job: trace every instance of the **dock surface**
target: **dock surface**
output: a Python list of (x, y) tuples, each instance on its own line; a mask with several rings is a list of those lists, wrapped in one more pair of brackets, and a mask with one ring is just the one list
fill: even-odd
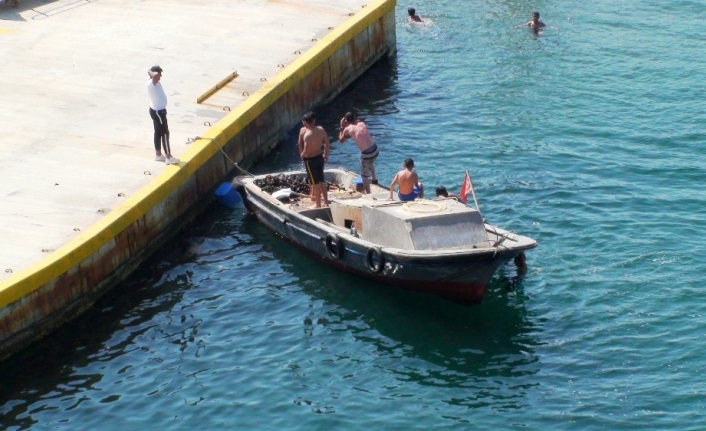
[[(270, 0), (202, 0), (197, 2), (173, 0), (68, 0), (50, 1), (22, 0), (17, 8), (0, 2), (0, 168), (3, 172), (0, 190), (0, 281), (34, 264), (74, 238), (170, 166), (154, 161), (153, 132), (146, 89), (147, 70), (156, 63), (163, 68), (162, 84), (168, 97), (168, 114), (172, 152), (177, 157), (196, 138), (333, 29), (367, 4), (360, 0)], [(196, 102), (237, 72), (237, 77), (201, 102)]]

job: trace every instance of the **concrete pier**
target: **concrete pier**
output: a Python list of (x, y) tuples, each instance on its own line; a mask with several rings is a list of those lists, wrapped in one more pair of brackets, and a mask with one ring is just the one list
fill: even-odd
[[(268, 152), (287, 129), (297, 122), (303, 112), (331, 99), (381, 57), (395, 53), (395, 0), (244, 1), (208, 0), (197, 2), (162, 0), (23, 0), (17, 8), (0, 3), (0, 165), (4, 174), (0, 192), (0, 360), (27, 345), (92, 305), (96, 298), (122, 280), (211, 201), (214, 189), (233, 168), (233, 161), (247, 163)], [(170, 166), (155, 161), (145, 84), (148, 68), (156, 63), (164, 69), (162, 83), (167, 94), (172, 153), (182, 161)]]

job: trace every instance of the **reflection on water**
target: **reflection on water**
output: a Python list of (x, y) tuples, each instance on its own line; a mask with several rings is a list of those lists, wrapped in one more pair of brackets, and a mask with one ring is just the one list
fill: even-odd
[[(180, 307), (185, 292), (197, 287), (193, 282), (190, 267), (198, 263), (197, 256), (208, 260), (210, 250), (215, 251), (219, 246), (230, 249), (247, 247), (247, 239), (235, 233), (224, 238), (212, 238), (210, 244), (205, 244), (200, 237), (177, 239), (163, 248), (161, 257), (152, 259), (145, 263), (122, 284), (102, 298), (85, 314), (54, 332), (28, 349), (4, 362), (0, 370), (0, 429), (27, 429), (33, 424), (47, 422), (39, 418), (51, 411), (72, 412), (84, 404), (118, 402), (122, 394), (105, 394), (106, 385), (121, 385), (126, 379), (135, 378), (132, 368), (138, 365), (134, 362), (135, 350), (139, 351), (151, 361), (158, 363), (165, 352), (156, 351), (146, 339), (162, 339), (181, 352), (191, 351), (196, 357), (204, 347), (198, 337), (202, 319)], [(231, 212), (229, 217), (209, 221), (216, 230), (231, 229), (239, 217)]]
[(394, 375), (399, 381), (424, 386), (473, 389), (467, 396), (450, 399), (445, 402), (471, 406), (489, 397), (497, 407), (521, 407), (527, 388), (534, 385), (529, 377), (538, 370), (538, 358), (535, 352), (537, 330), (525, 314), (523, 293), (514, 269), (505, 269), (491, 283), (486, 298), (481, 306), (466, 307), (429, 295), (386, 286), (338, 271), (298, 252), (264, 227), (253, 221), (245, 226), (276, 260), (299, 281), (302, 289), (317, 304), (304, 319), (304, 331), (310, 334), (321, 331), (351, 333), (359, 342), (375, 347), (377, 360), (387, 365), (377, 372)]

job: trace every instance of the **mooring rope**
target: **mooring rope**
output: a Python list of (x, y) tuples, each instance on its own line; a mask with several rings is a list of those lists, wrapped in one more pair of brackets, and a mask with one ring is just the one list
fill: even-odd
[(187, 139), (187, 143), (191, 143), (195, 142), (200, 139), (207, 140), (215, 144), (222, 154), (225, 156), (227, 160), (242, 172), (251, 177), (255, 176), (240, 166), (234, 161), (230, 157), (216, 141), (214, 138), (207, 138), (196, 136), (196, 137)]

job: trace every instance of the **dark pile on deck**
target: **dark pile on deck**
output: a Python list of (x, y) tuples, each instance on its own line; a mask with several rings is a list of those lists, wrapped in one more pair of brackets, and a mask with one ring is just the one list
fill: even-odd
[(254, 181), (254, 184), (261, 188), (265, 192), (271, 194), (279, 190), (288, 188), (297, 193), (305, 194), (309, 194), (309, 186), (305, 178), (294, 175), (279, 174), (275, 176), (271, 175), (267, 175), (264, 179), (258, 179)]

